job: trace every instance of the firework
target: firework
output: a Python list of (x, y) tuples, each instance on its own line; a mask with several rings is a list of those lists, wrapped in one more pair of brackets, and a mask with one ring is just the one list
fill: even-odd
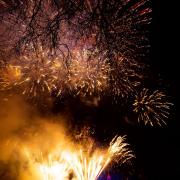
[(47, 160), (42, 159), (42, 161), (36, 161), (35, 163), (38, 170), (37, 170), (41, 176), (43, 180), (63, 180), (68, 179), (69, 173), (70, 173), (70, 169), (67, 163), (65, 162), (60, 158), (54, 158), (49, 155), (47, 159)]
[(134, 157), (134, 156), (131, 150), (130, 151), (128, 147), (129, 145), (129, 144), (124, 142), (125, 140), (125, 136), (115, 136), (110, 143), (110, 146), (108, 150), (108, 153), (111, 158), (115, 160), (121, 164), (125, 163), (126, 162), (130, 159)]
[(3, 72), (1, 76), (1, 86), (4, 90), (14, 88), (14, 87), (18, 89), (23, 95), (27, 95), (29, 97), (34, 97), (43, 93), (46, 94), (51, 94), (51, 92), (55, 91), (57, 95), (58, 96), (62, 94), (64, 86), (66, 69), (65, 63), (61, 59), (56, 56), (52, 55), (49, 51), (45, 50), (43, 50), (41, 46), (35, 51), (31, 51), (27, 53), (19, 59), (8, 64), (7, 67), (2, 70)]
[(130, 159), (130, 158), (134, 157), (128, 147), (127, 148), (128, 144), (124, 142), (124, 137), (120, 137), (116, 137), (111, 141), (109, 149), (105, 151), (100, 150), (96, 149), (95, 151), (91, 153), (87, 153), (81, 149), (80, 150), (79, 152), (65, 152), (64, 151), (63, 156), (65, 159), (69, 164), (78, 180), (94, 180), (98, 179), (98, 178), (102, 172), (107, 166), (110, 162), (116, 159), (118, 162), (123, 163)]
[(42, 152), (38, 153), (38, 152), (28, 148), (28, 147), (23, 146), (22, 151), (21, 153), (23, 154), (27, 162), (28, 162), (29, 170), (34, 176), (32, 176), (36, 179), (47, 180), (67, 180), (70, 173), (70, 168), (68, 164), (62, 159), (61, 154), (61, 150), (56, 150), (56, 153), (52, 152), (51, 153), (45, 152), (47, 153)]
[(97, 154), (96, 156), (94, 153), (92, 157), (88, 157), (85, 155), (84, 154), (82, 150), (80, 150), (78, 154), (77, 152), (75, 153), (65, 152), (63, 156), (70, 165), (73, 170), (74, 173), (78, 180), (96, 180), (108, 162), (109, 160), (108, 158), (107, 162), (104, 162), (105, 160), (103, 156), (104, 155)]
[[(19, 82), (19, 85), (24, 86), (24, 89), (23, 94), (31, 94), (35, 97), (38, 93), (45, 92), (51, 93), (53, 90), (57, 89), (57, 83), (59, 79), (59, 73), (62, 68), (61, 65), (60, 60), (59, 62), (57, 58), (53, 59), (48, 55), (48, 51), (40, 51), (40, 52), (33, 54), (28, 55), (30, 56), (24, 56), (24, 62), (22, 62), (22, 81)], [(60, 94), (61, 90), (58, 86), (58, 94)]]
[(148, 123), (152, 126), (156, 124), (160, 125), (165, 124), (167, 123), (163, 120), (167, 118), (168, 118), (169, 113), (168, 110), (169, 110), (172, 103), (167, 102), (166, 97), (166, 95), (158, 90), (156, 90), (152, 93), (150, 93), (148, 89), (144, 88), (141, 93), (135, 96), (135, 101), (133, 105), (134, 107), (134, 112), (138, 114), (138, 122), (142, 121), (146, 124), (148, 124)]
[(117, 57), (115, 60), (115, 61), (112, 66), (113, 66), (109, 82), (110, 87), (110, 91), (114, 98), (119, 97), (127, 97), (128, 95), (133, 93), (137, 85), (138, 86), (140, 83), (140, 79), (141, 81), (142, 75), (137, 71), (139, 71), (140, 65), (137, 65), (139, 64), (135, 62), (122, 57)]
[(17, 82), (20, 80), (21, 76), (21, 70), (19, 66), (14, 66), (10, 64), (6, 66), (1, 68), (0, 73), (1, 74), (0, 77), (0, 89), (2, 90), (6, 90), (10, 89), (15, 86), (16, 86)]
[(69, 86), (72, 91), (75, 91), (76, 95), (86, 96), (88, 95), (92, 95), (96, 93), (98, 94), (102, 92), (106, 89), (108, 81), (108, 76), (111, 69), (107, 61), (107, 59), (105, 59), (99, 55), (99, 57), (95, 56), (90, 51), (86, 50), (82, 50), (82, 52), (78, 51), (74, 51), (72, 61), (70, 65), (69, 70), (68, 82)]
[(49, 162), (46, 164), (40, 164), (39, 166), (39, 170), (41, 173), (43, 177), (43, 180), (63, 180), (68, 179), (68, 172), (67, 174), (68, 170), (67, 171), (68, 167), (68, 166), (65, 165), (67, 164), (60, 163), (57, 161), (51, 161), (53, 162)]

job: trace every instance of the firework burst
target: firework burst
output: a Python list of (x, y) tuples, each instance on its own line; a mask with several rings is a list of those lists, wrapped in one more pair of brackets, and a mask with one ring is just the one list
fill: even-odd
[(48, 156), (45, 160), (42, 155), (41, 158), (42, 156), (41, 160), (38, 161), (37, 159), (33, 162), (37, 165), (35, 165), (38, 170), (37, 170), (39, 173), (42, 179), (43, 180), (64, 180), (68, 179), (69, 174), (70, 172), (70, 168), (66, 162), (60, 157), (59, 156), (57, 157), (49, 155)]
[[(49, 52), (44, 51), (43, 52), (41, 48), (37, 53), (33, 53), (28, 56), (23, 56), (22, 61), (21, 59), (22, 69), (22, 80), (17, 84), (23, 86), (24, 88), (23, 94), (30, 94), (34, 96), (43, 92), (47, 92), (50, 93), (54, 90), (57, 89), (57, 83), (59, 79), (59, 72), (61, 68), (62, 70), (61, 63), (57, 58), (54, 59), (48, 54)], [(58, 87), (59, 91), (58, 92), (59, 95), (61, 93), (61, 89)]]
[(80, 150), (79, 152), (64, 152), (63, 156), (69, 164), (78, 180), (97, 180), (100, 175), (110, 162), (116, 160), (121, 164), (127, 161), (133, 157), (132, 151), (129, 150), (128, 145), (128, 144), (124, 142), (125, 138), (120, 136), (118, 138), (117, 136), (111, 141), (109, 149), (105, 151), (100, 150), (102, 151), (96, 149), (94, 152), (88, 153), (87, 153), (81, 149)]
[(2, 71), (1, 78), (1, 86), (3, 90), (14, 88), (17, 88), (23, 95), (27, 95), (29, 97), (35, 97), (38, 95), (47, 94), (51, 94), (54, 90), (58, 96), (62, 94), (65, 82), (65, 78), (66, 68), (65, 64), (62, 59), (61, 59), (56, 56), (52, 55), (49, 51), (45, 50), (43, 50), (41, 46), (35, 51), (31, 51), (22, 56), (18, 60), (14, 61), (6, 66)]
[(10, 64), (9, 64), (6, 66), (1, 68), (0, 73), (0, 89), (2, 90), (6, 90), (10, 89), (15, 86), (20, 79), (21, 77), (21, 70), (19, 66), (14, 66)]
[(107, 61), (108, 60), (103, 58), (105, 57), (97, 57), (97, 53), (96, 55), (87, 50), (82, 50), (82, 52), (76, 51), (78, 52), (73, 52), (73, 59), (70, 65), (69, 70), (68, 83), (71, 90), (71, 91), (75, 91), (76, 95), (86, 96), (96, 94), (103, 92), (106, 88), (108, 84), (108, 77), (110, 70), (111, 72), (110, 66)]
[(63, 159), (61, 155), (61, 150), (56, 151), (56, 153), (52, 152), (45, 152), (33, 151), (33, 149), (29, 149), (28, 147), (24, 146), (22, 146), (21, 154), (23, 155), (25, 159), (28, 163), (28, 170), (33, 174), (32, 177), (36, 178), (34, 179), (49, 180), (64, 180), (68, 179), (68, 177), (71, 171), (69, 165)]
[(134, 62), (122, 57), (117, 57), (112, 65), (114, 67), (111, 73), (110, 79), (109, 82), (110, 80), (109, 86), (110, 84), (110, 91), (114, 98), (119, 97), (123, 98), (128, 96), (129, 94), (133, 93), (136, 87), (136, 86), (140, 85), (140, 80), (141, 80), (143, 76), (138, 72), (140, 67), (141, 66), (137, 64), (139, 63)]
[(69, 167), (64, 163), (62, 163), (58, 161), (49, 161), (49, 162), (42, 164), (40, 164), (38, 165), (40, 173), (42, 174), (43, 178), (42, 180), (67, 180), (65, 179), (69, 180), (68, 179), (69, 172), (68, 174), (69, 169), (68, 169)]
[(168, 118), (169, 113), (168, 110), (169, 110), (172, 103), (167, 102), (166, 97), (166, 95), (158, 90), (156, 90), (152, 93), (150, 93), (148, 89), (144, 88), (139, 94), (135, 96), (135, 101), (133, 105), (134, 107), (134, 112), (138, 114), (138, 120), (139, 122), (142, 121), (146, 124), (148, 124), (148, 123), (152, 126), (156, 124), (160, 125), (165, 124), (167, 123), (163, 120), (167, 118)]

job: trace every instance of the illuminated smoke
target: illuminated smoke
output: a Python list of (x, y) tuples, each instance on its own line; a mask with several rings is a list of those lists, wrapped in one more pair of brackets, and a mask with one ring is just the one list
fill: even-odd
[[(108, 148), (100, 148), (95, 145), (91, 145), (90, 141), (83, 142), (83, 141), (76, 142), (71, 140), (65, 133), (62, 127), (56, 123), (50, 123), (44, 120), (43, 121), (36, 119), (37, 123), (31, 127), (27, 127), (23, 129), (17, 134), (12, 135), (5, 140), (2, 141), (0, 151), (2, 155), (0, 158), (5, 160), (5, 161), (9, 160), (13, 166), (17, 166), (17, 171), (21, 180), (28, 180), (32, 179), (36, 180), (57, 180), (61, 179), (63, 180), (67, 179), (71, 177), (76, 180), (96, 180), (107, 166), (115, 162), (121, 165), (129, 160), (134, 157), (131, 150), (129, 148), (127, 143), (125, 143), (125, 137), (117, 136), (112, 140)], [(88, 142), (89, 144), (83, 144)], [(18, 165), (15, 163), (18, 162)]]

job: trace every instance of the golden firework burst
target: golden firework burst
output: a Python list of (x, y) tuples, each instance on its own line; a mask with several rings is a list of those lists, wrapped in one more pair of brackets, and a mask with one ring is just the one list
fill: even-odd
[(135, 100), (133, 105), (134, 107), (134, 112), (138, 114), (138, 120), (139, 122), (142, 121), (146, 124), (148, 124), (148, 123), (152, 126), (156, 124), (160, 125), (165, 124), (167, 123), (164, 120), (168, 118), (169, 112), (168, 112), (172, 103), (168, 102), (166, 99), (166, 95), (158, 90), (156, 90), (152, 93), (150, 93), (148, 89), (144, 88), (140, 93), (140, 94), (135, 95)]

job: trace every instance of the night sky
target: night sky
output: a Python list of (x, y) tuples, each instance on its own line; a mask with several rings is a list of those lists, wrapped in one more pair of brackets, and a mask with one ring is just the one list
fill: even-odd
[(167, 87), (168, 91), (172, 97), (174, 105), (172, 116), (169, 120), (167, 128), (137, 128), (132, 136), (135, 137), (136, 146), (138, 149), (137, 161), (140, 163), (146, 174), (146, 178), (152, 180), (175, 179), (179, 179), (179, 169), (180, 171), (179, 160), (180, 156), (179, 155), (180, 150), (179, 147), (179, 139), (180, 135), (179, 126), (179, 102), (180, 98), (179, 93), (179, 78), (178, 37), (177, 33), (178, 31), (178, 24), (176, 7), (176, 3), (168, 1), (161, 1), (153, 1), (153, 17), (151, 35), (150, 42), (151, 40), (151, 60), (153, 72), (158, 74), (164, 78), (163, 86)]

